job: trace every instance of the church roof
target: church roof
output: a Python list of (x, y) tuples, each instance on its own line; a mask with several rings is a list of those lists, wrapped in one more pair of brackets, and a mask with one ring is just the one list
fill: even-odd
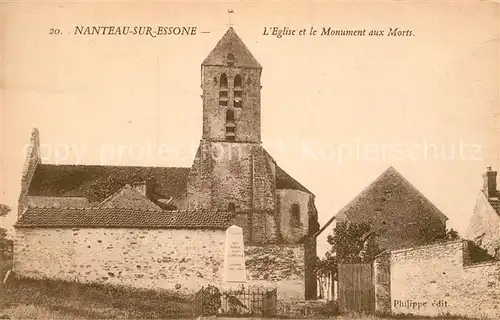
[(305, 192), (312, 194), (310, 191), (292, 177), (281, 168), (277, 165), (276, 166), (276, 189), (288, 189), (297, 190)]
[(206, 58), (202, 64), (205, 66), (227, 66), (227, 54), (230, 53), (234, 55), (234, 67), (256, 68), (260, 69), (262, 68), (258, 61), (254, 57), (246, 46), (236, 33), (234, 29), (230, 27), (225, 34)]
[(231, 224), (233, 218), (233, 214), (229, 212), (208, 210), (176, 211), (161, 211), (130, 208), (56, 208), (28, 207), (14, 226), (17, 228), (135, 228), (168, 229), (227, 229)]
[(33, 196), (63, 196), (86, 197), (88, 191), (95, 187), (95, 183), (102, 182), (110, 177), (117, 182), (116, 188), (110, 191), (106, 196), (113, 194), (125, 185), (138, 181), (146, 181), (153, 179), (157, 184), (157, 193), (160, 198), (185, 198), (187, 187), (187, 178), (190, 169), (181, 167), (155, 167), (121, 166), (79, 165), (68, 165), (38, 164), (28, 191), (28, 195)]

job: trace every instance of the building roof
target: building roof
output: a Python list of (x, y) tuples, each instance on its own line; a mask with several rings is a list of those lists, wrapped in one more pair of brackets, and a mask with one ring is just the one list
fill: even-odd
[(150, 210), (163, 211), (160, 207), (154, 203), (143, 194), (128, 184), (102, 201), (98, 206), (99, 208), (118, 207), (127, 207)]
[(187, 179), (190, 168), (176, 167), (155, 167), (121, 166), (79, 165), (68, 165), (38, 164), (28, 191), (28, 195), (35, 196), (77, 196), (86, 197), (88, 191), (95, 187), (94, 183), (110, 178), (117, 182), (116, 187), (105, 196), (109, 196), (127, 184), (131, 184), (138, 181), (146, 181), (153, 179), (157, 184), (157, 193), (160, 198), (181, 198), (185, 197), (187, 188)]
[[(394, 168), (391, 166), (385, 171), (344, 207), (325, 224), (316, 234), (317, 236), (324, 231), (332, 222), (340, 217), (345, 217), (349, 221), (349, 213), (352, 209), (361, 204), (369, 202), (374, 199), (367, 199), (367, 195), (380, 184), (381, 184), (389, 177), (393, 177), (395, 181), (399, 181), (396, 184), (397, 187), (406, 187), (428, 207), (430, 212), (439, 219), (443, 221), (448, 220), (448, 217), (445, 215), (429, 200), (416, 188), (407, 180)], [(368, 211), (366, 214), (370, 214)]]
[(236, 67), (255, 68), (260, 69), (262, 68), (258, 61), (254, 57), (232, 27), (231, 27), (219, 41), (213, 50), (211, 51), (202, 64), (204, 66), (227, 66), (226, 58), (228, 53), (234, 54), (234, 66)]
[(282, 169), (277, 165), (276, 166), (276, 189), (287, 189), (298, 190), (312, 194), (312, 192), (311, 192)]
[(496, 213), (500, 215), (500, 191), (498, 195), (496, 198), (488, 198), (488, 201), (493, 208), (496, 212)]
[(163, 229), (227, 229), (231, 224), (234, 215), (230, 212), (206, 210), (187, 211), (167, 211), (147, 210), (132, 208), (57, 208), (28, 207), (23, 213), (15, 225), (16, 228), (140, 228)]

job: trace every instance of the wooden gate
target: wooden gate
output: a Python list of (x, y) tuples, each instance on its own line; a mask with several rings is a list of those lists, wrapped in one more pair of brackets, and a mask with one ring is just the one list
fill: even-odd
[(372, 264), (338, 264), (338, 291), (339, 311), (342, 313), (350, 312), (365, 313), (373, 313), (375, 308), (375, 299)]

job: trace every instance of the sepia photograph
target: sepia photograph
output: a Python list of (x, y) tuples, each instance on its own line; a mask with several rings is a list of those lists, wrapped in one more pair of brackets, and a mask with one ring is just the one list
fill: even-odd
[(0, 1), (0, 8), (0, 319), (294, 319), (385, 320), (394, 319), (477, 320), (500, 319), (500, 189), (497, 174), (500, 166), (500, 6), (495, 1), (299, 1), (295, 2), (121, 1)]

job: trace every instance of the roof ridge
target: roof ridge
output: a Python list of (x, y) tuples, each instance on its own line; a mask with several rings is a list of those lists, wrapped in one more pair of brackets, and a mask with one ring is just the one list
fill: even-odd
[(152, 168), (173, 169), (190, 169), (190, 167), (185, 167), (175, 166), (171, 167), (161, 166), (155, 166), (125, 165), (113, 165), (91, 164), (66, 164), (46, 163), (39, 163), (40, 166), (66, 167), (97, 167), (102, 168), (100, 167), (113, 168)]

